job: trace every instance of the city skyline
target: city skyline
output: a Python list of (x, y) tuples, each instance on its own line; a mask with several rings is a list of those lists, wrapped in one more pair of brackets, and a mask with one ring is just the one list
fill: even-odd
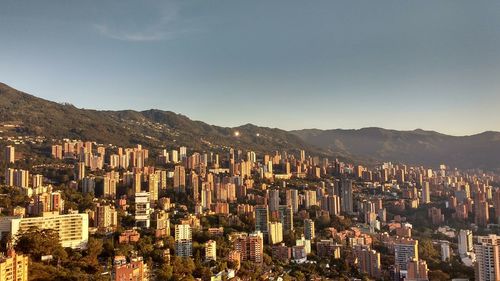
[[(282, 266), (288, 268), (290, 280), (305, 280), (323, 277), (364, 276), (368, 280), (450, 280), (456, 276), (467, 280), (498, 280), (499, 249), (498, 222), (500, 218), (500, 190), (497, 185), (498, 173), (478, 170), (463, 170), (444, 165), (435, 168), (385, 162), (372, 167), (315, 156), (304, 150), (289, 152), (285, 150), (269, 154), (230, 148), (202, 152), (176, 143), (168, 149), (148, 148), (141, 144), (125, 147), (82, 140), (54, 139), (39, 144), (51, 151), (50, 155), (38, 154), (50, 164), (31, 166), (49, 168), (72, 162), (75, 174), (68, 168), (61, 170), (65, 175), (52, 178), (69, 183), (65, 185), (53, 180), (46, 186), (48, 179), (39, 170), (18, 168), (25, 161), (15, 149), (25, 146), (19, 140), (32, 141), (40, 137), (11, 137), (1, 138), (8, 144), (1, 159), (7, 164), (3, 189), (23, 191), (22, 202), (30, 202), (27, 206), (3, 203), (9, 216), (2, 216), (2, 234), (8, 233), (17, 238), (7, 245), (6, 255), (0, 259), (3, 279), (29, 280), (44, 274), (36, 270), (36, 266), (50, 269), (56, 260), (40, 258), (56, 251), (59, 269), (53, 272), (50, 280), (59, 280), (63, 275), (84, 276), (110, 275), (111, 280), (135, 279), (143, 281), (156, 280), (180, 280), (187, 275), (209, 281), (218, 276), (234, 277), (257, 276), (275, 277), (283, 275)], [(96, 258), (106, 255), (103, 245), (114, 248), (113, 266), (106, 266)], [(317, 259), (328, 264), (334, 260), (348, 263), (352, 266), (320, 270)], [(224, 261), (228, 267), (221, 270), (209, 265), (218, 261)], [(78, 273), (81, 264), (92, 266), (97, 270)], [(85, 255), (78, 267), (70, 260), (81, 253)], [(428, 236), (433, 229), (441, 235), (436, 238)], [(103, 233), (116, 233), (118, 240), (111, 236)], [(34, 251), (39, 246), (44, 256)], [(192, 266), (180, 269), (188, 261)], [(441, 262), (452, 262), (448, 268)], [(394, 263), (381, 262), (392, 258)], [(68, 191), (79, 197), (68, 196)], [(61, 270), (72, 269), (69, 274)]]
[(500, 109), (500, 2), (475, 2), (463, 0), (379, 1), (346, 0), (205, 1), (183, 0), (22, 1), (0, 0), (0, 199), (0, 280), (204, 281), (245, 280), (487, 281), (500, 280), (500, 117), (496, 112)]
[(0, 47), (0, 81), (45, 99), (70, 103), (83, 108), (118, 110), (126, 109), (143, 110), (154, 108), (173, 111), (210, 124), (233, 127), (249, 123), (288, 130), (311, 128), (323, 129), (377, 127), (400, 130), (425, 129), (452, 135), (470, 135), (492, 130), (500, 132), (500, 116), (491, 113), (496, 111), (499, 100), (497, 77), (499, 73), (500, 31), (494, 28), (500, 21), (498, 3), (471, 3), (464, 1), (433, 1), (403, 2), (380, 1), (376, 3), (319, 1), (314, 6), (292, 1), (246, 3), (238, 2), (196, 3), (188, 1), (148, 2), (143, 5), (120, 1), (76, 3), (67, 6), (56, 0), (48, 3), (6, 1), (0, 12), (0, 35), (7, 40)]

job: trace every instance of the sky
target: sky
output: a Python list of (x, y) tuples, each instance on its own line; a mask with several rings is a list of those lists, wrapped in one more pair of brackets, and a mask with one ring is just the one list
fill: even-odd
[(127, 109), (143, 110), (151, 108), (174, 111), (211, 124), (223, 126), (238, 126), (248, 123), (285, 129), (319, 128), (323, 129), (377, 127), (405, 130), (420, 128), (455, 135), (467, 135), (489, 130), (500, 131), (500, 1), (377, 0), (313, 1), (278, 0), (144, 1), (119, 0), (79, 1), (0, 0), (0, 82), (40, 97), (59, 102), (68, 102), (83, 108), (116, 110)]

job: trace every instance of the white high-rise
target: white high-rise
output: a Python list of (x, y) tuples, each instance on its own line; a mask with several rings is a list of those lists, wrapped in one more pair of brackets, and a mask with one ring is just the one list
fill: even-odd
[(205, 247), (205, 260), (212, 260), (216, 261), (216, 241), (212, 240), (210, 240), (206, 242)]
[(179, 153), (180, 159), (181, 161), (185, 159), (186, 157), (187, 159), (187, 148), (183, 146), (179, 148)]
[(450, 245), (449, 241), (443, 240), (445, 241), (441, 241), (440, 245), (441, 249), (441, 259), (444, 263), (445, 262), (451, 259)]
[(60, 242), (63, 247), (69, 247), (75, 249), (86, 249), (89, 235), (88, 234), (89, 221), (88, 214), (69, 214), (61, 215), (53, 213), (47, 213), (41, 217), (19, 218), (13, 218), (10, 223), (11, 228), (10, 231), (12, 237), (17, 237), (17, 235), (32, 228), (45, 229), (53, 229), (59, 234)]
[(469, 255), (473, 250), (473, 238), (472, 231), (468, 230), (460, 230), (458, 236), (458, 250), (461, 257), (464, 257)]
[(175, 225), (175, 247), (176, 255), (182, 257), (191, 257), (192, 255), (192, 229), (190, 225), (188, 224), (178, 224), (180, 225)]
[(150, 216), (152, 211), (150, 205), (150, 193), (148, 192), (139, 192), (135, 194), (135, 217), (136, 225), (137, 227), (148, 228), (150, 227)]

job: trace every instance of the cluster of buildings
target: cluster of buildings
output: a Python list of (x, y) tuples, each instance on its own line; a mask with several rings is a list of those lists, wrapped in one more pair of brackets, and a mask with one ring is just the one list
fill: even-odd
[[(483, 173), (471, 173), (448, 169), (444, 164), (437, 169), (386, 163), (370, 168), (307, 155), (303, 150), (295, 154), (284, 151), (261, 155), (254, 152), (230, 149), (222, 152), (189, 152), (186, 147), (152, 153), (140, 145), (132, 148), (99, 145), (93, 142), (66, 140), (51, 147), (52, 158), (74, 163), (74, 177), (68, 185), (85, 194), (92, 194), (96, 199), (95, 208), (81, 213), (65, 208), (61, 195), (39, 174), (31, 175), (29, 171), (13, 167), (16, 161), (15, 146), (6, 146), (4, 155), (6, 164), (5, 184), (23, 190), (30, 200), (25, 207), (14, 209), (12, 215), (0, 218), (0, 234), (14, 236), (31, 227), (55, 229), (59, 234), (62, 246), (77, 249), (85, 249), (90, 231), (113, 232), (119, 225), (119, 210), (133, 217), (136, 226), (119, 234), (119, 243), (135, 243), (141, 238), (140, 230), (153, 229), (157, 238), (173, 236), (175, 240), (174, 255), (189, 258), (193, 256), (193, 231), (207, 231), (212, 235), (223, 235), (223, 229), (213, 227), (207, 230), (200, 227), (200, 218), (204, 216), (224, 216), (237, 223), (239, 216), (250, 216), (254, 222), (253, 231), (230, 233), (229, 237), (232, 247), (226, 258), (238, 266), (243, 262), (263, 263), (266, 248), (273, 259), (286, 263), (308, 263), (308, 255), (314, 254), (320, 258), (341, 259), (345, 251), (352, 252), (351, 262), (362, 272), (375, 279), (390, 275), (393, 280), (417, 281), (428, 280), (428, 268), (425, 258), (418, 255), (418, 240), (412, 238), (412, 225), (401, 215), (388, 216), (388, 210), (402, 212), (423, 207), (427, 209), (427, 219), (432, 226), (438, 227), (446, 224), (445, 211), (451, 212), (454, 219), (471, 223), (471, 230), (462, 229), (457, 234), (458, 254), (475, 267), (476, 280), (500, 280), (500, 257), (498, 235), (473, 237), (473, 229), (487, 229), (500, 223), (500, 188), (492, 186), (495, 176)], [(114, 260), (114, 280), (145, 280), (149, 270), (140, 257), (117, 256)], [(381, 255), (373, 246), (373, 239), (380, 240), (394, 258), (394, 264), (389, 268), (382, 268)], [(356, 226), (343, 230), (322, 226), (318, 229), (318, 221), (351, 218)], [(219, 259), (216, 240), (210, 240), (204, 244), (206, 262)], [(438, 241), (443, 261), (448, 261), (453, 254), (448, 241)], [(180, 222), (171, 224), (171, 210), (189, 211)], [(165, 194), (171, 192), (185, 195), (189, 202), (173, 202)], [(290, 242), (284, 238), (291, 233), (300, 238)], [(328, 236), (318, 234), (320, 230), (327, 230)]]

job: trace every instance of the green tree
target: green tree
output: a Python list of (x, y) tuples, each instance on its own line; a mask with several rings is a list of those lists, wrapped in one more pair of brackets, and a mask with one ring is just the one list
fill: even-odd
[(173, 276), (173, 267), (170, 265), (166, 263), (165, 263), (161, 265), (161, 266), (157, 271), (157, 279), (160, 280), (171, 280)]
[(103, 250), (103, 243), (101, 240), (90, 237), (88, 241), (88, 246), (86, 251), (86, 255), (84, 258), (84, 262), (88, 265), (93, 267), (98, 270), (99, 264), (98, 257), (101, 253)]
[(43, 229), (41, 230), (35, 227), (22, 232), (17, 236), (17, 240), (15, 250), (31, 256), (34, 260), (40, 260), (41, 256), (48, 255), (53, 255), (55, 259), (60, 259), (65, 260), (67, 257), (66, 253), (62, 247), (60, 243), (60, 239), (58, 234), (55, 230), (49, 229)]
[(421, 239), (419, 242), (419, 257), (426, 260), (433, 262), (438, 262), (439, 257), (439, 253), (434, 247), (431, 240), (429, 239)]

